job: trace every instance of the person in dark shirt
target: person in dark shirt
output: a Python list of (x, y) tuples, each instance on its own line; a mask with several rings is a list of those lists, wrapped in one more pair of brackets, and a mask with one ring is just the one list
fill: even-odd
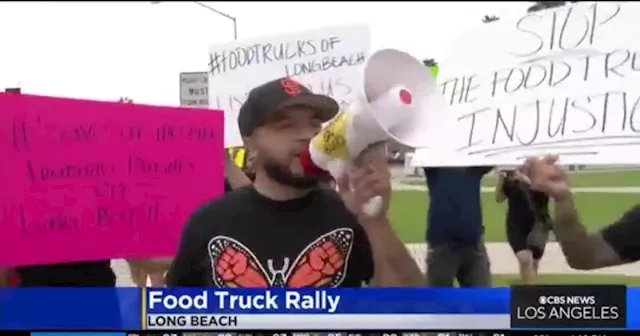
[(596, 232), (589, 232), (581, 222), (569, 184), (569, 179), (562, 167), (557, 164), (558, 157), (553, 155), (528, 159), (523, 168), (530, 180), (532, 188), (545, 193), (554, 200), (555, 214), (553, 220), (553, 228), (556, 239), (559, 243), (570, 267), (582, 270), (590, 270), (640, 261), (640, 208), (640, 204), (635, 205), (614, 222)]
[(429, 287), (452, 287), (456, 278), (461, 287), (491, 287), (490, 264), (483, 239), (483, 224), (480, 192), (481, 182), (484, 175), (493, 169), (492, 167), (467, 167), (463, 168), (424, 168), (430, 199), (427, 222), (426, 240), (428, 244), (427, 263), (427, 281)]
[(114, 287), (116, 284), (116, 277), (111, 267), (109, 259), (102, 261), (80, 262), (53, 264), (51, 265), (40, 265), (19, 267), (15, 270), (19, 275), (21, 287), (45, 287), (49, 286), (70, 287), (78, 286), (83, 287)]
[(506, 222), (507, 239), (519, 263), (521, 279), (524, 284), (533, 284), (537, 276), (540, 260), (543, 256), (547, 241), (551, 224), (548, 208), (548, 196), (541, 192), (531, 190), (527, 178), (517, 170), (507, 170), (500, 173), (495, 192), (496, 202), (501, 203), (507, 200), (508, 204)]
[[(390, 173), (383, 146), (378, 146), (363, 155), (357, 169), (339, 183), (341, 193), (320, 186), (320, 178), (305, 175), (300, 157), (308, 150), (311, 139), (320, 131), (323, 122), (331, 120), (339, 110), (338, 104), (330, 97), (313, 94), (304, 86), (288, 78), (281, 78), (254, 88), (239, 111), (238, 126), (248, 149), (256, 155), (254, 165), (256, 175), (253, 185), (236, 189), (210, 202), (194, 213), (184, 230), (178, 252), (167, 276), (167, 286), (176, 287), (258, 288), (274, 287), (289, 288), (312, 287), (360, 287), (365, 281), (374, 286), (396, 287), (421, 285), (423, 277), (410, 255), (393, 230), (386, 216), (391, 192)], [(384, 201), (382, 211), (372, 216), (361, 211), (364, 201), (379, 195)]]

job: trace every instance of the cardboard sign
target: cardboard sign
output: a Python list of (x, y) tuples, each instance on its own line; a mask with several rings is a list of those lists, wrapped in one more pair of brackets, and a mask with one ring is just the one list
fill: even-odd
[(176, 252), (183, 227), (194, 210), (223, 192), (223, 115), (209, 110), (186, 109), (88, 101), (9, 94), (0, 94), (0, 152), (3, 158), (0, 167), (0, 267), (118, 258), (136, 258), (172, 255)]
[(640, 127), (640, 41), (636, 37), (640, 31), (640, 4), (632, 2), (596, 2), (573, 5), (493, 22), (471, 32), (457, 44), (452, 53), (440, 66), (439, 84), (449, 108), (443, 111), (425, 111), (433, 115), (433, 122), (425, 130), (433, 139), (434, 147), (418, 150), (413, 159), (413, 166), (458, 166), (519, 164), (525, 157), (558, 153), (563, 164), (640, 164)]
[(187, 107), (209, 108), (208, 72), (185, 72), (180, 74), (180, 106)]
[(370, 44), (369, 28), (365, 26), (351, 26), (347, 27), (331, 28), (231, 43), (211, 46), (209, 56), (209, 101), (212, 108), (223, 110), (225, 114), (225, 147), (235, 147), (243, 145), (237, 124), (238, 111), (252, 88), (272, 80), (283, 77), (292, 77), (305, 85), (315, 93), (331, 96), (343, 105), (351, 101), (360, 91), (362, 84), (362, 69), (369, 54)]

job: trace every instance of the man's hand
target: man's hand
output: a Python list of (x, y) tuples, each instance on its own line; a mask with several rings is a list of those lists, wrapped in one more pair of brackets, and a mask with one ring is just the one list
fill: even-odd
[[(391, 191), (391, 175), (384, 144), (376, 144), (365, 150), (355, 163), (356, 168), (338, 181), (339, 192), (348, 208), (359, 218), (361, 222), (374, 219), (386, 217), (389, 206)], [(366, 203), (375, 197), (378, 197), (380, 204), (379, 211), (372, 215), (365, 210)]]
[(562, 168), (557, 164), (558, 158), (556, 155), (549, 155), (547, 156), (527, 159), (525, 163), (525, 170), (530, 181), (532, 189), (543, 192), (557, 200), (561, 200), (570, 195), (570, 188), (568, 178)]
[(147, 283), (147, 277), (150, 277), (152, 281), (152, 286), (156, 287), (160, 287), (164, 286), (164, 274), (167, 272), (171, 265), (172, 259), (168, 258), (163, 259), (161, 258), (151, 258), (153, 259), (131, 260), (127, 260), (130, 270), (132, 281), (139, 287), (146, 287)]

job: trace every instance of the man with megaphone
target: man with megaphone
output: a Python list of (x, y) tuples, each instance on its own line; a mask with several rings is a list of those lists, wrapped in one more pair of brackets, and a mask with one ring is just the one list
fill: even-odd
[[(185, 228), (179, 250), (167, 277), (168, 287), (210, 286), (223, 288), (306, 287), (360, 287), (365, 281), (374, 286), (393, 287), (423, 286), (424, 280), (417, 266), (389, 223), (387, 212), (391, 193), (390, 174), (385, 151), (382, 146), (374, 146), (360, 155), (352, 170), (339, 180), (340, 192), (319, 186), (326, 175), (319, 169), (314, 176), (308, 166), (310, 142), (321, 130), (322, 124), (337, 116), (339, 106), (332, 98), (315, 94), (292, 79), (281, 78), (253, 88), (239, 113), (238, 124), (247, 149), (255, 154), (254, 168), (256, 176), (253, 185), (236, 189), (205, 205), (194, 214)], [(378, 200), (375, 211), (368, 211), (364, 205), (374, 198)]]

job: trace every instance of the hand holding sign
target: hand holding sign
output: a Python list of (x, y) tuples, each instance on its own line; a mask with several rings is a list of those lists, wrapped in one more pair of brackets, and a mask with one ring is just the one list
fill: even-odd
[(136, 286), (143, 288), (147, 288), (147, 279), (150, 280), (152, 287), (163, 287), (166, 285), (165, 280), (165, 275), (172, 263), (172, 259), (168, 258), (163, 259), (161, 258), (154, 258), (150, 259), (145, 259), (141, 260), (135, 259), (127, 260), (130, 270), (131, 277)]
[(548, 155), (541, 157), (536, 157), (528, 158), (524, 167), (528, 177), (531, 182), (531, 188), (538, 191), (543, 192), (557, 200), (561, 200), (565, 197), (570, 195), (570, 188), (567, 175), (561, 166), (557, 164), (558, 157), (554, 155)]

